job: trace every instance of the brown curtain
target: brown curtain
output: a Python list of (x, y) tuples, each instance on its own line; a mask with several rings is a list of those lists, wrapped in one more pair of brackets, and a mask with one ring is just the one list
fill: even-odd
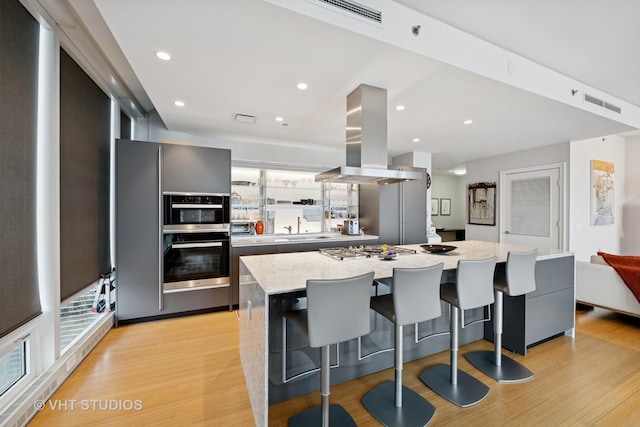
[(37, 275), (36, 224), (36, 160), (37, 138), (37, 85), (39, 25), (17, 0), (5, 0), (0, 3), (0, 234), (2, 241), (0, 252), (0, 338), (39, 315), (41, 311)]
[(60, 147), (61, 261), (61, 300), (68, 298), (97, 280), (100, 274), (108, 272), (111, 268), (109, 250), (109, 177), (110, 153), (110, 99), (65, 51), (61, 49), (60, 54)]

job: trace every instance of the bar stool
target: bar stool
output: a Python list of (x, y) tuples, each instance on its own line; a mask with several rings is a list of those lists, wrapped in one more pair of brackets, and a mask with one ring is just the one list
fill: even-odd
[(532, 378), (534, 374), (528, 369), (509, 357), (502, 354), (503, 310), (503, 302), (504, 294), (511, 296), (520, 296), (536, 290), (535, 269), (538, 249), (527, 252), (508, 252), (505, 277), (498, 279), (494, 284), (495, 299), (494, 320), (494, 351), (478, 351), (469, 353), (465, 356), (470, 363), (487, 375), (500, 382), (520, 382)]
[(330, 386), (330, 345), (353, 339), (370, 333), (370, 318), (369, 314), (370, 294), (374, 273), (370, 272), (365, 274), (349, 278), (328, 280), (307, 280), (306, 286), (307, 298), (307, 310), (289, 311), (282, 314), (297, 327), (308, 337), (310, 346), (315, 348), (322, 347), (321, 366), (321, 407), (315, 407), (289, 417), (288, 426), (307, 426), (321, 425), (356, 426), (355, 422), (342, 406), (335, 404), (329, 404)]
[[(457, 266), (457, 276), (456, 283), (446, 283), (441, 286), (441, 299), (449, 304), (450, 312), (450, 365), (441, 364), (428, 369), (420, 375), (420, 379), (431, 389), (446, 399), (459, 406), (466, 407), (476, 404), (483, 400), (489, 393), (489, 388), (477, 379), (457, 368), (458, 342), (458, 312), (486, 306), (494, 302), (493, 287), (493, 280), (496, 263), (496, 256), (482, 260), (459, 260)], [(461, 327), (466, 327), (463, 319)]]
[(426, 426), (431, 420), (435, 412), (435, 407), (417, 393), (402, 384), (403, 356), (403, 326), (433, 319), (441, 316), (440, 295), (440, 285), (443, 263), (423, 268), (393, 268), (392, 294), (371, 297), (371, 308), (394, 323), (395, 381), (387, 381), (370, 390), (362, 399), (363, 405), (377, 420), (386, 426)]

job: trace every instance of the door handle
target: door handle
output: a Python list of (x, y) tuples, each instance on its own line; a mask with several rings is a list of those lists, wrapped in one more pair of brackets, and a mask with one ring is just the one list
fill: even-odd
[(205, 242), (201, 243), (176, 243), (172, 244), (172, 248), (180, 249), (203, 248), (216, 247), (220, 247), (224, 244), (221, 242)]
[(505, 234), (510, 234), (510, 233), (508, 230), (503, 233)]

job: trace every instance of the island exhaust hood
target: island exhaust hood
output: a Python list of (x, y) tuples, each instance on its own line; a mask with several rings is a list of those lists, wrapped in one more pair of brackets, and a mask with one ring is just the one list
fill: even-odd
[(363, 184), (387, 184), (422, 179), (422, 173), (417, 171), (387, 169), (387, 90), (362, 84), (347, 96), (346, 156), (346, 165), (316, 175), (314, 181)]

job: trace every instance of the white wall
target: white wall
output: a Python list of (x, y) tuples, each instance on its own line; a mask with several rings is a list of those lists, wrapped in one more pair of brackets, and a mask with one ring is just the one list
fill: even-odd
[(623, 207), (623, 232), (621, 238), (621, 249), (619, 253), (629, 255), (640, 255), (640, 150), (640, 135), (632, 138), (628, 138), (626, 142), (625, 153), (626, 164), (625, 167), (625, 203)]
[[(562, 143), (553, 145), (542, 147), (474, 161), (467, 163), (466, 185), (481, 182), (494, 182), (499, 185), (500, 171), (519, 168), (565, 162), (569, 165), (570, 151), (569, 143)], [(478, 240), (499, 242), (499, 226), (500, 188), (497, 188), (496, 201), (496, 226), (476, 225), (466, 224), (466, 240)]]
[(164, 124), (154, 110), (146, 120), (139, 120), (136, 129), (135, 139), (153, 142), (174, 142), (206, 147), (230, 149), (231, 153), (232, 163), (236, 165), (244, 164), (276, 168), (282, 166), (298, 165), (302, 168), (322, 171), (344, 165), (346, 161), (346, 149), (344, 144), (337, 144), (335, 148), (318, 147), (293, 142), (275, 141), (270, 144), (227, 138), (198, 136), (167, 130)]
[[(570, 232), (569, 247), (575, 254), (577, 260), (587, 260), (599, 250), (616, 254), (620, 254), (620, 243), (623, 231), (623, 206), (625, 199), (625, 139), (618, 136), (611, 136), (604, 138), (597, 138), (579, 141), (571, 141), (570, 146), (570, 203), (571, 207), (570, 218)], [(610, 225), (591, 225), (591, 160), (602, 160), (614, 163), (614, 177), (615, 181), (614, 194), (615, 207), (614, 212), (615, 223)]]
[(466, 184), (464, 176), (432, 175), (431, 198), (439, 199), (446, 198), (451, 199), (451, 216), (443, 216), (439, 214), (431, 217), (432, 225), (437, 228), (454, 229), (464, 229), (466, 222)]

